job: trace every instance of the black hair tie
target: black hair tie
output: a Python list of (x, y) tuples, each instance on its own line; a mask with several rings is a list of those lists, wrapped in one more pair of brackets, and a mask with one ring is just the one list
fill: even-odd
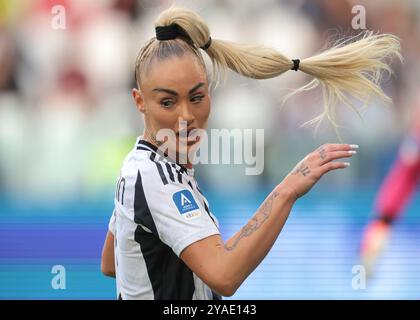
[(293, 68), (292, 66), (291, 70), (298, 71), (299, 69), (300, 59), (292, 59), (293, 64)]
[(179, 36), (184, 35), (185, 31), (183, 34), (181, 31), (180, 27), (176, 24), (172, 24), (168, 26), (159, 26), (155, 28), (156, 35), (156, 39), (162, 41), (167, 40), (171, 40), (176, 38)]
[(201, 47), (199, 47), (203, 50), (207, 50), (210, 46), (212, 42), (212, 40), (210, 36), (209, 39), (205, 45)]
[[(193, 45), (191, 39), (184, 29), (181, 28), (178, 24), (174, 23), (173, 24), (166, 26), (158, 26), (155, 28), (156, 38), (157, 40), (162, 41), (176, 39), (176, 38), (180, 37), (187, 41), (189, 44)], [(210, 47), (212, 40), (210, 36), (209, 39), (206, 44), (201, 47), (201, 49), (206, 50)]]

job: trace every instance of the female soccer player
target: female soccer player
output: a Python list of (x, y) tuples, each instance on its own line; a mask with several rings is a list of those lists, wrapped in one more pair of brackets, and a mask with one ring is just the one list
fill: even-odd
[[(307, 155), (267, 197), (250, 221), (224, 244), (220, 235), (218, 223), (196, 181), (191, 159), (187, 155), (198, 146), (199, 140), (188, 138), (189, 134), (206, 127), (210, 111), (209, 81), (200, 48), (210, 57), (217, 73), (228, 68), (244, 76), (259, 79), (275, 77), (289, 70), (300, 70), (316, 78), (302, 90), (322, 85), (325, 104), (323, 113), (334, 125), (334, 109), (338, 102), (348, 103), (345, 93), (365, 101), (372, 95), (387, 99), (378, 84), (381, 72), (390, 70), (384, 59), (389, 56), (399, 56), (399, 41), (393, 35), (374, 35), (368, 32), (363, 38), (351, 43), (343, 43), (316, 56), (302, 60), (291, 60), (273, 49), (252, 45), (241, 45), (231, 42), (212, 39), (208, 27), (201, 17), (188, 9), (171, 8), (161, 13), (156, 23), (156, 37), (149, 40), (139, 52), (135, 72), (138, 88), (132, 90), (132, 96), (139, 111), (144, 115), (145, 129), (124, 161), (117, 186), (114, 211), (105, 245), (102, 263), (103, 270), (110, 275), (116, 274), (118, 295), (120, 299), (217, 299), (221, 296), (231, 296), (264, 258), (276, 240), (296, 200), (305, 194), (327, 172), (348, 167), (349, 163), (334, 160), (350, 157), (356, 153), (357, 145), (341, 144), (326, 144)], [(162, 129), (171, 130), (175, 133), (162, 142), (158, 136)], [(112, 260), (112, 233), (114, 237), (115, 269)], [(179, 158), (187, 158), (183, 164)]]

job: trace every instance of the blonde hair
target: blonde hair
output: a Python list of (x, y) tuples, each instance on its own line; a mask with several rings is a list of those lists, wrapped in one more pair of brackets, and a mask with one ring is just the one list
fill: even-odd
[[(314, 56), (300, 60), (299, 70), (315, 78), (310, 83), (292, 92), (286, 98), (296, 93), (310, 90), (320, 86), (323, 94), (323, 112), (317, 117), (307, 123), (320, 123), (325, 117), (337, 128), (335, 119), (336, 107), (340, 102), (358, 112), (349, 99), (349, 95), (367, 104), (371, 98), (377, 97), (389, 103), (390, 98), (384, 93), (379, 84), (384, 73), (390, 75), (392, 71), (388, 63), (388, 59), (396, 57), (402, 60), (399, 38), (391, 34), (375, 34), (368, 31), (362, 33), (358, 38), (354, 37), (336, 44), (329, 49)], [(146, 70), (152, 60), (156, 58), (163, 58), (173, 55), (181, 55), (185, 52), (192, 52), (205, 65), (199, 49), (204, 47), (207, 54), (212, 61), (213, 73), (220, 76), (230, 69), (246, 77), (257, 79), (266, 79), (276, 77), (291, 69), (295, 66), (293, 61), (281, 53), (274, 49), (259, 45), (243, 44), (210, 38), (209, 28), (203, 18), (196, 13), (188, 9), (176, 7), (171, 7), (160, 14), (155, 24), (156, 27), (162, 27), (176, 25), (183, 31), (183, 35), (173, 40), (160, 41), (153, 38), (141, 49), (136, 62), (136, 78), (140, 84), (141, 72)]]

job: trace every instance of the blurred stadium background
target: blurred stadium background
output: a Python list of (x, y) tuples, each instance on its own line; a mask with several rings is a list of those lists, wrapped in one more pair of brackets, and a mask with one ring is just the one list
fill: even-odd
[[(131, 100), (130, 89), (134, 86), (133, 71), (135, 55), (145, 41), (154, 35), (154, 20), (161, 11), (173, 3), (197, 10), (209, 23), (212, 37), (244, 42), (257, 42), (275, 47), (291, 58), (303, 58), (314, 54), (340, 35), (353, 35), (359, 32), (351, 28), (352, 6), (359, 4), (366, 8), (367, 29), (393, 33), (401, 37), (405, 64), (393, 64), (395, 75), (382, 85), (395, 102), (387, 107), (374, 101), (361, 120), (349, 110), (341, 108), (339, 116), (343, 141), (360, 145), (359, 154), (352, 159), (350, 169), (328, 175), (307, 195), (297, 203), (279, 239), (268, 256), (232, 298), (241, 299), (420, 299), (420, 199), (417, 193), (395, 225), (390, 245), (379, 261), (374, 277), (363, 291), (352, 289), (353, 266), (359, 264), (358, 252), (364, 226), (372, 218), (373, 202), (377, 189), (396, 156), (399, 144), (413, 120), (414, 110), (420, 108), (415, 102), (420, 90), (420, 0), (351, 1), (295, 0), (234, 1), (230, 0), (209, 1), (62, 0), (16, 1), (0, 0), (0, 299), (115, 299), (115, 281), (100, 274), (100, 256), (109, 218), (112, 212), (114, 188), (122, 160), (143, 129), (142, 120)], [(281, 99), (285, 94), (310, 80), (301, 73), (289, 72), (275, 80), (254, 81), (230, 74), (225, 84), (214, 90), (210, 128), (265, 128), (265, 170), (261, 176), (244, 176), (245, 165), (201, 165), (196, 170), (201, 188), (209, 199), (212, 212), (219, 218), (223, 238), (227, 239), (247, 221), (267, 194), (293, 167), (301, 158), (321, 144), (338, 141), (334, 130), (325, 122), (315, 136), (313, 127), (299, 127), (321, 111), (319, 92), (300, 95), (291, 99), (280, 109)], [(51, 27), (53, 5), (63, 5), (66, 10), (66, 29), (57, 31)], [(66, 290), (52, 290), (53, 265), (63, 265), (66, 269)]]

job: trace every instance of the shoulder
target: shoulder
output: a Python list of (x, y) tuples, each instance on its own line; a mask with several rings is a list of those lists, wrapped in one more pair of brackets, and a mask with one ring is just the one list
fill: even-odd
[(158, 178), (158, 173), (154, 159), (154, 151), (132, 150), (126, 157), (121, 168), (120, 177), (132, 180), (137, 180), (138, 175), (147, 176), (149, 177), (154, 175)]
[(188, 181), (185, 170), (177, 164), (168, 161), (167, 159), (153, 151), (141, 150), (132, 150), (127, 156), (121, 169), (119, 180), (119, 185), (124, 184), (125, 188), (133, 190), (140, 189), (146, 190), (150, 193), (161, 192), (168, 192), (183, 187), (183, 188), (188, 187)]
[(136, 195), (140, 188), (142, 191), (145, 185), (153, 187), (157, 186), (160, 179), (156, 166), (150, 158), (152, 151), (135, 150), (135, 148), (127, 155), (123, 162), (116, 185), (115, 198), (116, 202), (125, 207), (132, 209), (135, 202)]

